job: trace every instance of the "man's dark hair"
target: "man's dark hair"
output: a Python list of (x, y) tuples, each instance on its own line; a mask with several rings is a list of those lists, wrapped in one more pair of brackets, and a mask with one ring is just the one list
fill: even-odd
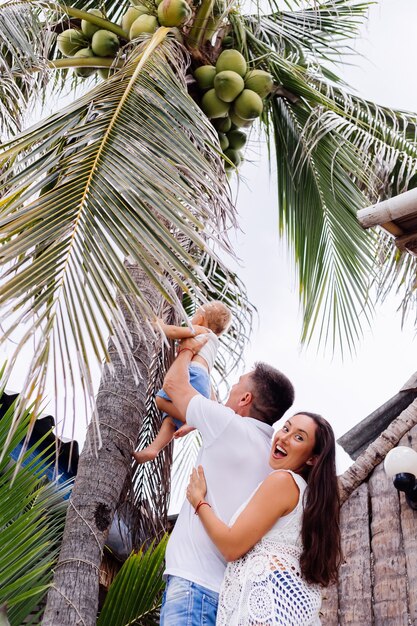
[(286, 376), (278, 370), (262, 362), (257, 362), (254, 369), (251, 373), (251, 378), (253, 399), (251, 407), (251, 417), (258, 419), (270, 425), (280, 419), (293, 403), (294, 399), (294, 389), (292, 384)]

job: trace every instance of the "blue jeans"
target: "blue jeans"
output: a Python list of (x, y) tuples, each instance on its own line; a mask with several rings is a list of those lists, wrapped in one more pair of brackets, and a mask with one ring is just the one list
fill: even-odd
[(160, 626), (215, 626), (219, 594), (195, 583), (176, 576), (169, 575), (163, 597), (160, 619)]
[[(211, 388), (209, 372), (202, 366), (190, 363), (188, 370), (189, 374), (189, 381), (192, 387), (202, 395), (207, 398), (210, 398)], [(171, 401), (169, 397), (162, 388), (155, 394), (158, 396)], [(185, 424), (177, 419), (173, 418), (177, 430)], [(167, 413), (163, 413), (164, 419), (167, 415)]]

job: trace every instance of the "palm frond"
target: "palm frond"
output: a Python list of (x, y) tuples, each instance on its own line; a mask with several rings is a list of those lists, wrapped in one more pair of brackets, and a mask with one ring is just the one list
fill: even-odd
[(339, 345), (344, 336), (351, 351), (361, 331), (362, 315), (369, 317), (370, 312), (367, 297), (369, 283), (372, 276), (372, 261), (374, 254), (374, 244), (371, 236), (360, 228), (356, 218), (356, 208), (364, 206), (365, 198), (351, 178), (346, 176), (347, 171), (359, 177), (361, 164), (348, 144), (324, 126), (320, 142), (311, 144), (303, 133), (309, 114), (302, 105), (289, 105), (282, 99), (276, 99), (272, 105), (278, 185), (280, 226), (294, 250), (300, 281), (300, 296), (304, 309), (304, 322), (303, 339), (310, 340), (320, 315), (319, 339)]
[[(53, 363), (56, 390), (60, 380), (70, 381), (78, 371), (86, 394), (91, 394), (91, 363), (109, 359), (106, 344), (108, 334), (116, 338), (120, 350), (130, 355), (130, 340), (116, 295), (117, 290), (122, 304), (139, 323), (128, 298), (136, 298), (140, 313), (152, 316), (146, 297), (133, 282), (123, 264), (123, 257), (128, 257), (145, 269), (150, 280), (168, 300), (182, 310), (175, 286), (186, 292), (191, 287), (204, 300), (208, 282), (192, 256), (178, 243), (176, 235), (181, 233), (200, 249), (216, 260), (210, 241), (214, 241), (217, 250), (230, 251), (226, 231), (235, 218), (213, 127), (186, 91), (184, 79), (187, 62), (174, 39), (164, 40), (167, 29), (160, 29), (143, 51), (135, 49), (125, 67), (115, 75), (63, 110), (4, 145), (0, 159), (13, 163), (13, 177), (7, 179), (8, 195), (2, 201), (1, 214), (3, 281), (0, 291), (0, 302), (4, 307), (4, 341), (18, 333), (18, 347), (9, 365), (13, 367), (20, 349), (34, 336), (35, 353), (24, 388), (28, 394), (35, 388), (43, 389), (49, 364)], [(69, 346), (76, 346), (76, 355)]]
[(36, 98), (41, 97), (47, 81), (46, 62), (54, 37), (50, 30), (46, 26), (41, 4), (35, 5), (31, 4), (27, 2), (8, 2), (0, 5), (0, 72), (2, 88), (0, 99), (0, 139), (9, 134), (14, 134), (21, 129), (22, 120), (30, 104), (34, 102)]
[(355, 0), (329, 0), (320, 4), (312, 3), (308, 6), (292, 7), (290, 11), (285, 10), (279, 11), (276, 0), (269, 0), (271, 14), (263, 14), (247, 15), (243, 17), (245, 25), (257, 38), (261, 38), (270, 48), (282, 56), (297, 64), (304, 65), (309, 62), (320, 63), (327, 61), (336, 62), (347, 55), (351, 55), (353, 51), (349, 43), (357, 36), (360, 27), (366, 18), (371, 2), (362, 2)]
[(157, 626), (159, 622), (159, 613), (164, 585), (162, 577), (167, 535), (156, 545), (152, 543), (146, 551), (142, 548), (139, 552), (130, 556), (123, 565), (120, 571), (111, 585), (97, 622), (97, 626)]
[(15, 466), (10, 460), (10, 454), (25, 437), (29, 422), (37, 417), (27, 412), (7, 445), (8, 436), (13, 420), (14, 406), (11, 406), (0, 421), (0, 447), (3, 451), (3, 459), (0, 463), (0, 496), (2, 504), (0, 514), (0, 604), (7, 603), (9, 618), (12, 626), (19, 626), (26, 621), (45, 595), (52, 578), (52, 567), (57, 557), (65, 520), (66, 506), (64, 498), (69, 492), (69, 485), (65, 484), (57, 488), (57, 484), (46, 481), (44, 477), (45, 467), (54, 462), (52, 458), (48, 459), (33, 448), (28, 450), (22, 458), (23, 465), (15, 476)]

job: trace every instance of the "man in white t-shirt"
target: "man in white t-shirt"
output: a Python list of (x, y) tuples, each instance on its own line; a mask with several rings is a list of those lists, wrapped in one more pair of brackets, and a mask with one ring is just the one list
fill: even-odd
[[(241, 376), (239, 380), (231, 389), (229, 397), (224, 406), (201, 395), (188, 383), (188, 366), (194, 354), (198, 352), (203, 343), (195, 339), (188, 339), (181, 343), (180, 352), (166, 376), (163, 387), (181, 414), (185, 416), (187, 423), (200, 431), (203, 441), (196, 463), (203, 465), (209, 489), (206, 498), (218, 516), (227, 523), (237, 509), (249, 496), (270, 471), (268, 462), (274, 422), (278, 420), (293, 403), (294, 393), (292, 384), (281, 372), (263, 363), (256, 364), (254, 370)], [(226, 565), (222, 556), (209, 538), (190, 504), (185, 500), (167, 546), (165, 577), (167, 581), (161, 612), (161, 626), (215, 626), (219, 591)]]

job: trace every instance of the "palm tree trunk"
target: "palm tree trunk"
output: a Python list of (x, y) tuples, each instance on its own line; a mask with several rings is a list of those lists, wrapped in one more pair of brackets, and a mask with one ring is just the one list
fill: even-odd
[(383, 461), (388, 451), (395, 447), (403, 436), (417, 423), (417, 398), (407, 407), (373, 443), (368, 446), (368, 447), (352, 466), (339, 477), (339, 491), (342, 505), (346, 501), (354, 490), (364, 481), (375, 467)]
[[(77, 475), (69, 504), (66, 523), (60, 555), (55, 571), (53, 584), (49, 592), (42, 624), (46, 626), (93, 626), (96, 622), (98, 606), (99, 572), (104, 546), (118, 502), (130, 471), (132, 462), (131, 453), (135, 446), (145, 410), (148, 372), (155, 348), (155, 342), (149, 329), (144, 323), (142, 336), (132, 328), (132, 320), (125, 320), (133, 334), (135, 359), (142, 378), (137, 385), (129, 367), (124, 365), (114, 346), (110, 345), (114, 375), (105, 366), (97, 398), (97, 412), (102, 440), (102, 447), (97, 451), (97, 435), (94, 427), (90, 424), (85, 445), (80, 457)], [(150, 283), (145, 273), (136, 266), (130, 266), (129, 270), (154, 311), (158, 311), (162, 297)]]

